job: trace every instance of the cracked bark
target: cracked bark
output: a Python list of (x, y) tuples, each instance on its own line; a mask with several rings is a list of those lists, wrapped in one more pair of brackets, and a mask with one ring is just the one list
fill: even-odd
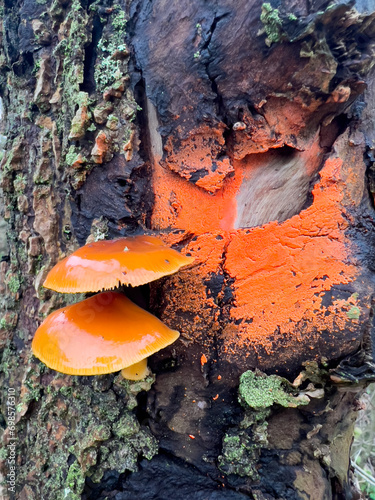
[[(3, 12), (0, 87), (5, 109), (1, 132), (7, 139), (2, 167), (2, 186), (9, 241), (0, 266), (3, 319), (1, 323), (2, 442), (5, 449), (9, 439), (6, 404), (8, 386), (17, 391), (17, 498), (151, 499), (168, 497), (231, 499), (354, 499), (349, 472), (349, 451), (359, 394), (374, 376), (372, 343), (374, 262), (373, 154), (375, 13), (364, 0), (346, 4), (284, 0), (278, 6), (240, 0), (234, 6), (224, 0), (186, 3), (136, 0), (119, 2), (74, 0), (0, 2)], [(30, 356), (30, 338), (45, 314), (73, 299), (42, 290), (41, 283), (50, 266), (91, 237), (113, 237), (151, 232), (196, 259), (193, 267), (144, 288), (123, 291), (182, 333), (179, 341), (149, 361), (156, 378), (139, 385), (124, 385), (116, 375), (80, 378), (57, 375)], [(307, 406), (283, 407), (280, 401), (263, 408), (238, 403), (239, 376), (248, 369), (285, 376), (296, 384), (281, 383), (295, 397), (311, 398)], [(9, 465), (1, 454), (1, 474), (6, 475)], [(4, 483), (2, 495), (11, 493)]]

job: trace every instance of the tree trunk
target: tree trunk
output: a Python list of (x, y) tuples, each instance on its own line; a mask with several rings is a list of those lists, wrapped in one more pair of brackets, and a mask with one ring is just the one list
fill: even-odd
[[(374, 130), (375, 78), (374, 74), (375, 14), (371, 1), (337, 2), (290, 0), (262, 4), (259, 0), (170, 2), (161, 0), (1, 0), (2, 38), (0, 89), (4, 107), (0, 132), (6, 140), (1, 168), (7, 244), (1, 243), (1, 366), (2, 498), (35, 499), (161, 499), (174, 498), (326, 500), (356, 498), (349, 476), (349, 455), (359, 396), (374, 376), (372, 340), (374, 265)], [(93, 377), (67, 376), (47, 368), (31, 355), (30, 344), (34, 332), (47, 313), (79, 299), (42, 289), (46, 274), (57, 261), (90, 240), (153, 233), (181, 252), (194, 256), (194, 263), (173, 276), (124, 293), (181, 333), (181, 339), (149, 360), (153, 375), (132, 384), (116, 374)]]

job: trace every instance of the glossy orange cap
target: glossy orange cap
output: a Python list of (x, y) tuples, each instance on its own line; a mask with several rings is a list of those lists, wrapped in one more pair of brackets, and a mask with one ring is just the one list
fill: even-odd
[(170, 329), (156, 317), (137, 306), (122, 294), (115, 292), (104, 292), (70, 306), (58, 310), (49, 315), (36, 331), (32, 344), (33, 354), (50, 368), (63, 373), (73, 375), (94, 375), (110, 373), (129, 367), (174, 342), (179, 336), (179, 332)]
[(120, 284), (138, 286), (176, 272), (183, 266), (192, 263), (194, 259), (183, 255), (167, 246), (158, 238), (151, 236), (138, 236), (133, 237), (99, 241), (85, 245), (58, 263), (49, 273), (44, 283), (44, 287), (63, 293), (95, 292), (105, 289), (111, 289), (116, 287)]

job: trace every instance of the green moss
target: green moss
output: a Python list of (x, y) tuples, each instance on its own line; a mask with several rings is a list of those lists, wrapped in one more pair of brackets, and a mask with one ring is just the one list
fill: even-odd
[(120, 418), (113, 426), (113, 431), (115, 435), (121, 438), (128, 437), (136, 433), (141, 429), (139, 423), (133, 415), (129, 413)]
[(272, 7), (270, 3), (267, 2), (262, 4), (261, 14), (260, 19), (264, 26), (264, 29), (267, 35), (267, 45), (280, 41), (282, 34), (282, 21), (279, 15), (279, 10)]
[[(21, 403), (21, 415), (25, 414), (32, 397), (34, 402), (34, 412), (28, 416), (27, 422), (21, 418), (17, 425), (18, 449), (17, 454), (25, 458), (24, 465), (19, 466), (17, 481), (21, 485), (28, 481), (29, 461), (32, 456), (41, 457), (34, 468), (36, 480), (33, 487), (38, 498), (53, 498), (57, 500), (69, 499), (78, 500), (83, 490), (86, 477), (90, 477), (92, 481), (100, 481), (104, 473), (109, 470), (115, 470), (122, 474), (125, 470), (135, 471), (140, 457), (151, 459), (157, 452), (158, 448), (156, 440), (147, 429), (141, 427), (135, 415), (127, 407), (131, 398), (122, 384), (118, 384), (113, 375), (94, 377), (70, 377), (48, 371), (48, 385), (43, 389), (41, 368), (45, 366), (37, 362), (28, 372), (25, 385), (26, 393)], [(44, 475), (44, 470), (48, 470), (48, 480)], [(69, 462), (72, 456), (76, 458), (73, 463)]]
[(13, 184), (16, 192), (22, 194), (24, 191), (27, 183), (27, 179), (26, 175), (18, 173), (16, 176)]
[[(82, 472), (82, 470), (78, 462), (74, 462), (69, 468), (66, 480), (66, 486), (65, 491), (68, 489), (75, 494), (79, 494), (83, 492), (85, 482), (85, 478)], [(79, 498), (81, 497), (76, 497)]]
[(12, 275), (7, 284), (10, 291), (10, 292), (16, 294), (19, 290), (21, 286), (22, 280), (17, 276)]
[(239, 400), (241, 404), (246, 405), (256, 410), (262, 410), (270, 407), (274, 404), (278, 404), (285, 407), (294, 407), (301, 405), (308, 404), (309, 398), (296, 395), (296, 391), (286, 379), (275, 375), (266, 375), (260, 372), (247, 371), (241, 375), (240, 379), (239, 394)]
[(244, 477), (249, 477), (254, 480), (258, 479), (258, 475), (255, 466), (258, 455), (257, 448), (252, 441), (248, 433), (244, 431), (242, 431), (237, 434), (227, 434), (223, 440), (222, 454), (220, 455), (218, 460), (220, 469), (227, 474), (235, 474)]

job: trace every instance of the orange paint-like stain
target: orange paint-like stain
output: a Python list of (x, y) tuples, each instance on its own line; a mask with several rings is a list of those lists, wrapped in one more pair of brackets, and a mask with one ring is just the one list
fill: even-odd
[(342, 213), (341, 202), (344, 194), (332, 180), (340, 171), (343, 161), (339, 159), (329, 159), (321, 173), (321, 182), (313, 189), (314, 203), (309, 208), (281, 224), (274, 222), (231, 235), (226, 253), (225, 268), (229, 275), (234, 278), (235, 306), (231, 310), (231, 316), (234, 320), (247, 319), (252, 321), (251, 328), (245, 328), (251, 338), (259, 340), (279, 327), (282, 332), (288, 332), (304, 317), (310, 320), (312, 324), (324, 321), (326, 328), (329, 322), (340, 318), (340, 308), (334, 310), (336, 317), (329, 316), (322, 318), (317, 314), (321, 311), (323, 292), (328, 290), (335, 284), (344, 284), (352, 281), (356, 273), (355, 267), (345, 262), (348, 256), (344, 232), (348, 224)]
[(233, 167), (228, 158), (221, 158), (222, 149), (225, 144), (223, 133), (224, 129), (226, 128), (224, 124), (219, 124), (216, 129), (205, 125), (192, 131), (187, 138), (178, 140), (178, 150), (176, 151), (173, 137), (169, 137), (165, 146), (166, 156), (164, 163), (168, 168), (177, 173), (183, 178), (188, 180), (199, 171), (199, 178), (196, 183), (202, 188), (208, 192), (213, 193), (222, 188), (224, 179), (234, 171)]
[[(166, 317), (174, 316), (181, 333), (199, 342), (203, 338), (208, 345), (207, 332), (218, 332), (224, 342), (221, 352), (231, 352), (240, 356), (247, 356), (243, 346), (260, 344), (266, 354), (272, 354), (274, 343), (290, 334), (299, 342), (316, 337), (316, 331), (341, 330), (355, 324), (356, 320), (348, 317), (348, 305), (334, 300), (327, 305), (323, 304), (324, 295), (335, 285), (347, 284), (355, 280), (358, 272), (350, 241), (345, 234), (348, 224), (345, 208), (359, 204), (362, 188), (357, 172), (350, 166), (361, 160), (361, 152), (351, 158), (332, 155), (325, 163), (319, 174), (320, 178), (312, 191), (313, 201), (309, 207), (283, 222), (272, 221), (258, 227), (234, 229), (237, 213), (237, 194), (244, 178), (251, 178), (251, 172), (261, 169), (274, 152), (246, 156), (242, 161), (233, 161), (235, 173), (224, 180), (222, 189), (211, 194), (171, 171), (156, 164), (154, 171), (155, 209), (153, 215), (153, 226), (157, 229), (181, 229), (195, 236), (183, 250), (195, 258), (193, 273), (188, 270), (180, 272), (180, 283), (172, 276), (170, 301), (164, 312)], [(213, 275), (225, 277), (231, 288), (233, 300), (225, 305), (225, 321), (221, 323), (219, 317), (223, 312), (219, 294), (212, 293), (207, 284)], [(318, 170), (321, 160), (321, 151), (317, 138), (306, 151), (298, 153), (302, 159), (301, 165), (309, 178)], [(194, 323), (185, 322), (186, 312), (195, 315)], [(341, 146), (345, 151), (345, 142)]]

